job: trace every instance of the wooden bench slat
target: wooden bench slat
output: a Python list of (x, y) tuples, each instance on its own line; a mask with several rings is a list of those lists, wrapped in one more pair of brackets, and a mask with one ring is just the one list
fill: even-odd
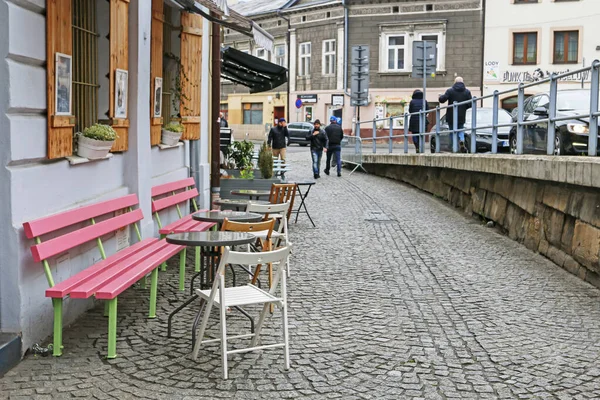
[(92, 278), (71, 290), (70, 297), (73, 298), (88, 298), (94, 295), (98, 290), (98, 289), (111, 282), (119, 279), (127, 270), (136, 266), (154, 254), (161, 251), (165, 246), (165, 242), (158, 240), (142, 250), (131, 255), (123, 259), (121, 259), (110, 268), (106, 269)]
[(152, 201), (152, 212), (160, 211), (164, 209), (184, 202), (190, 199), (197, 197), (199, 193), (195, 187), (193, 189), (170, 196), (157, 200)]
[(118, 263), (131, 256), (142, 251), (160, 240), (156, 238), (150, 238), (135, 244), (95, 264), (65, 280), (46, 290), (46, 297), (57, 298), (63, 298), (71, 293), (73, 289), (79, 286), (83, 286), (87, 282), (94, 278), (106, 270), (113, 267)]
[(30, 239), (88, 220), (103, 215), (119, 210), (134, 206), (138, 204), (138, 200), (137, 195), (133, 194), (122, 197), (78, 208), (73, 210), (67, 211), (25, 223), (23, 225), (26, 236)]
[(121, 215), (83, 228), (66, 234), (31, 247), (31, 251), (35, 261), (40, 262), (48, 258), (56, 255), (87, 242), (112, 232), (136, 222), (142, 219), (143, 215), (140, 209), (135, 210)]
[(151, 196), (154, 197), (173, 192), (184, 188), (196, 186), (193, 178), (188, 178), (186, 179), (172, 182), (165, 184), (152, 187), (151, 192)]
[(161, 264), (173, 256), (181, 251), (184, 247), (165, 243), (167, 241), (163, 240), (160, 242), (166, 244), (160, 251), (145, 259), (134, 267), (129, 269), (118, 278), (100, 288), (96, 293), (96, 298), (105, 300), (112, 299), (116, 297)]

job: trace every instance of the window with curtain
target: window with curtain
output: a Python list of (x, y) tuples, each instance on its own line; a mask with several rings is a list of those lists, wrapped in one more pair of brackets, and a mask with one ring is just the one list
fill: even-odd
[(528, 32), (526, 33), (513, 33), (513, 64), (537, 64), (537, 32)]
[(579, 53), (579, 31), (556, 31), (554, 34), (554, 54), (553, 59), (555, 64), (566, 63), (578, 63)]
[(263, 124), (263, 103), (243, 103), (243, 124), (259, 125)]

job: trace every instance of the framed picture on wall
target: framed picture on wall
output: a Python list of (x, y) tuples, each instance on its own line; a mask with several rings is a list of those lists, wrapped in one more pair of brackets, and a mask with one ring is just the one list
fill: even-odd
[(60, 53), (56, 53), (55, 66), (55, 115), (71, 115), (72, 109), (72, 56)]
[(123, 119), (127, 118), (128, 89), (128, 71), (119, 69), (116, 69), (115, 76), (115, 113), (114, 118), (118, 118)]
[(162, 114), (162, 79), (161, 77), (157, 77), (155, 78), (154, 101), (154, 109), (153, 114), (155, 118), (160, 118)]

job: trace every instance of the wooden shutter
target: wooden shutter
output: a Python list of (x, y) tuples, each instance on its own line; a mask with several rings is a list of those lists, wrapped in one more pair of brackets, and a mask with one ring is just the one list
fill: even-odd
[[(116, 69), (129, 70), (128, 65), (128, 28), (129, 0), (110, 0), (110, 32), (109, 36), (110, 46), (110, 59), (109, 63), (110, 73), (109, 110), (109, 115), (112, 125), (119, 137), (110, 151), (126, 151), (128, 148), (128, 136), (129, 118), (130, 108), (127, 109), (127, 118), (115, 118), (115, 91)], [(127, 89), (127, 100), (129, 104), (130, 93)]]
[[(152, 0), (151, 44), (151, 105), (151, 124), (151, 145), (156, 145), (160, 144), (161, 138), (161, 130), (163, 122), (162, 118), (154, 118), (154, 105), (156, 93), (155, 92), (155, 77), (163, 78), (163, 41), (164, 5), (163, 0)], [(164, 104), (161, 107), (169, 106)], [(163, 86), (164, 89), (164, 81)]]
[[(72, 56), (72, 17), (71, 0), (47, 0), (46, 5), (47, 56), (47, 106), (48, 124), (47, 155), (49, 159), (53, 159), (71, 156), (73, 152), (73, 129), (76, 119), (72, 116), (55, 115), (56, 91), (56, 73), (55, 69), (56, 61), (56, 53), (61, 53)], [(71, 94), (71, 109), (72, 107), (72, 84), (69, 89)], [(71, 61), (71, 78), (73, 71), (73, 65)]]
[(202, 16), (195, 14), (183, 12), (181, 14), (181, 75), (180, 79), (182, 88), (182, 95), (180, 108), (180, 112), (184, 129), (182, 139), (187, 140), (198, 140), (200, 137), (200, 95), (201, 75), (202, 53)]

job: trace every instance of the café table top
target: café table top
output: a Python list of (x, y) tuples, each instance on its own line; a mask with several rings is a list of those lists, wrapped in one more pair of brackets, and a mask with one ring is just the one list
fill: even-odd
[(190, 232), (173, 234), (167, 235), (166, 240), (168, 243), (185, 246), (204, 247), (233, 246), (236, 245), (241, 245), (251, 243), (257, 238), (254, 235), (242, 232), (203, 231), (205, 232)]
[(264, 217), (259, 214), (239, 211), (223, 210), (221, 211), (204, 211), (198, 212), (193, 214), (192, 218), (197, 221), (210, 222), (222, 223), (226, 219), (233, 221), (242, 222), (252, 222), (259, 221)]
[(256, 204), (260, 204), (262, 205), (271, 204), (267, 201), (250, 200), (242, 199), (218, 199), (213, 202), (214, 205), (224, 206), (222, 205), (229, 206), (238, 206), (236, 207), (246, 206), (251, 203)]
[(270, 196), (270, 191), (252, 190), (232, 190), (230, 194), (238, 196), (259, 197), (263, 197)]

